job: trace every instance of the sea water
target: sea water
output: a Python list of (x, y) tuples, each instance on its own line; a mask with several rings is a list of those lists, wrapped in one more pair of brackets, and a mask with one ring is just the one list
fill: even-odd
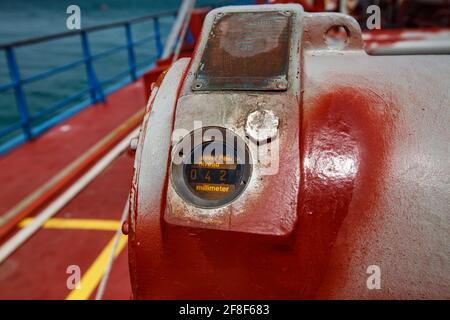
[[(69, 16), (66, 12), (68, 6), (74, 4), (79, 5), (81, 12), (81, 28), (148, 15), (154, 13), (178, 8), (181, 0), (0, 0), (0, 43), (3, 43), (68, 31), (66, 21)], [(20, 76), (24, 78), (52, 68), (66, 64), (82, 58), (82, 53), (79, 36), (72, 37), (16, 48), (15, 53), (20, 69)], [(30, 115), (35, 115), (60, 100), (87, 88), (86, 71), (84, 64), (70, 70), (23, 86)], [(123, 71), (127, 71), (128, 63), (127, 51), (124, 50), (94, 62), (94, 69), (99, 80), (104, 81)], [(92, 54), (125, 44), (125, 34), (123, 26), (110, 30), (100, 31), (89, 34), (89, 38)], [(0, 93), (0, 130), (8, 125), (19, 121), (19, 115), (16, 104), (13, 89)], [(156, 56), (156, 47), (155, 40), (151, 39), (135, 49), (137, 64), (148, 61)], [(132, 34), (135, 41), (153, 34), (153, 21), (150, 21), (133, 25)], [(11, 81), (6, 62), (5, 50), (0, 50), (0, 85), (6, 84)], [(163, 41), (167, 37), (174, 20), (173, 16), (160, 18)], [(219, 1), (197, 1), (198, 5), (207, 5)], [(74, 102), (78, 102), (88, 98), (87, 94)], [(106, 87), (114, 85), (114, 81), (103, 86)]]

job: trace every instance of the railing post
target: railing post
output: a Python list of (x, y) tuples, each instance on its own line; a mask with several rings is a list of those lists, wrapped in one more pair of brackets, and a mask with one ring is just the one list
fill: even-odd
[(155, 39), (156, 43), (157, 55), (159, 59), (162, 55), (163, 51), (163, 45), (161, 39), (161, 34), (160, 29), (159, 18), (158, 17), (154, 17), (153, 19), (154, 25)]
[(136, 76), (136, 61), (134, 49), (134, 45), (133, 41), (131, 28), (130, 23), (125, 23), (125, 29), (127, 45), (129, 69), (130, 75), (133, 81), (135, 81), (137, 77)]
[(81, 36), (83, 55), (84, 60), (86, 68), (87, 75), (92, 103), (95, 103), (99, 101), (104, 102), (105, 100), (104, 95), (101, 88), (95, 73), (92, 62), (92, 57), (88, 40), (87, 34), (85, 31), (81, 31)]
[(192, 45), (194, 43), (194, 39), (190, 28), (190, 26), (187, 31), (185, 39), (186, 39), (187, 44)]
[(22, 86), (19, 69), (16, 61), (14, 53), (12, 47), (8, 47), (6, 50), (6, 54), (8, 67), (11, 79), (14, 86), (15, 97), (20, 117), (22, 127), (27, 140), (29, 140), (33, 137), (32, 134), (30, 124), (30, 119), (25, 97)]

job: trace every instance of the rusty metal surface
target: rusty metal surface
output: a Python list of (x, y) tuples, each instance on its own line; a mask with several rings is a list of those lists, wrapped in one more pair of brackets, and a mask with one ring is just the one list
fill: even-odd
[[(193, 120), (202, 120), (205, 125), (224, 126), (244, 137), (246, 115), (258, 108), (272, 110), (279, 118), (282, 165), (278, 174), (261, 183), (256, 181), (230, 206), (209, 215), (183, 203), (171, 189), (170, 181), (141, 181), (136, 186), (136, 210), (130, 234), (130, 261), (134, 298), (141, 299), (213, 299), (294, 299), (315, 298), (338, 299), (354, 298), (363, 299), (429, 299), (433, 298), (450, 299), (450, 253), (448, 247), (450, 239), (450, 160), (449, 142), (450, 56), (372, 57), (364, 53), (359, 28), (353, 20), (338, 14), (305, 14), (298, 7), (288, 6), (297, 16), (298, 41), (291, 49), (302, 54), (290, 58), (288, 70), (303, 70), (289, 74), (291, 84), (286, 92), (271, 93), (263, 92), (193, 93), (194, 72), (188, 72), (178, 102), (175, 126), (193, 130)], [(334, 25), (345, 25), (350, 36), (343, 50), (328, 48), (322, 34)], [(372, 290), (367, 287), (367, 268), (374, 265), (381, 269), (381, 289)], [(269, 223), (278, 228), (287, 221), (291, 232), (261, 232)], [(162, 186), (151, 202), (143, 183)], [(140, 168), (148, 165), (155, 153), (150, 151), (141, 158)], [(202, 40), (208, 34), (214, 10), (206, 22)], [(227, 10), (255, 11), (254, 7), (235, 7)], [(194, 55), (191, 68), (195, 70), (200, 57)], [(262, 6), (262, 10), (274, 10), (274, 6)], [(198, 44), (200, 53), (205, 42)]]
[(192, 89), (197, 91), (226, 90), (287, 90), (287, 82), (291, 18), (292, 12), (286, 11), (269, 11), (267, 12), (240, 12), (220, 13), (216, 15), (197, 73), (196, 81), (192, 84)]
[(176, 101), (182, 81), (187, 71), (189, 59), (179, 59), (167, 72), (162, 74), (155, 84), (146, 109), (146, 113), (141, 127), (138, 144), (136, 151), (132, 184), (129, 196), (129, 211), (128, 220), (123, 229), (128, 231), (129, 257), (130, 278), (134, 295), (138, 292), (138, 283), (146, 282), (142, 279), (143, 272), (146, 273), (142, 268), (146, 268), (141, 248), (145, 249), (143, 241), (149, 237), (148, 232), (155, 227), (159, 228), (160, 213), (166, 202), (160, 202), (165, 191), (168, 168), (167, 163), (170, 151), (170, 134), (173, 129), (173, 119), (175, 111)]
[[(192, 226), (224, 230), (276, 235), (290, 234), (295, 226), (296, 216), (295, 211), (299, 181), (299, 152), (298, 135), (299, 125), (298, 100), (289, 95), (284, 97), (230, 94), (226, 95), (216, 93), (214, 94), (190, 95), (180, 98), (175, 125), (175, 129), (183, 129), (187, 132), (194, 130), (194, 119), (201, 120), (204, 126), (217, 126), (226, 127), (245, 140), (245, 125), (248, 114), (255, 110), (269, 107), (280, 117), (280, 125), (283, 129), (278, 137), (279, 149), (286, 150), (280, 154), (279, 165), (279, 171), (277, 175), (262, 175), (266, 167), (264, 159), (259, 163), (253, 163), (252, 175), (245, 192), (231, 204), (215, 209), (202, 209), (187, 203), (174, 189), (171, 182), (168, 186), (167, 199), (168, 205), (164, 215), (165, 221), (172, 224)], [(252, 159), (256, 159), (258, 152), (257, 142), (248, 141), (248, 145)], [(214, 112), (206, 113), (204, 108), (208, 109), (211, 105), (215, 106)], [(264, 198), (265, 202), (259, 201), (260, 197)], [(278, 210), (271, 210), (275, 205)]]
[[(303, 218), (298, 223), (308, 227), (311, 233), (317, 223), (330, 228), (323, 243), (315, 249), (327, 253), (329, 262), (317, 297), (331, 299), (351, 298), (366, 299), (450, 299), (450, 277), (448, 273), (450, 262), (449, 242), (450, 238), (450, 187), (449, 174), (450, 170), (448, 142), (450, 137), (448, 103), (450, 99), (450, 58), (441, 56), (415, 57), (368, 57), (364, 55), (339, 57), (341, 63), (337, 65), (335, 56), (319, 56), (312, 52), (305, 55), (306, 72), (308, 76), (305, 86), (302, 139), (304, 154), (303, 162), (304, 184), (302, 193), (305, 203)], [(381, 271), (381, 290), (368, 290), (366, 283), (368, 276), (366, 269), (372, 265), (379, 266)], [(320, 203), (336, 206), (321, 208)], [(309, 217), (305, 212), (314, 212)]]
[[(256, 92), (247, 92), (238, 90), (234, 92), (224, 91), (216, 91), (208, 92), (191, 90), (196, 82), (195, 71), (202, 67), (202, 52), (208, 50), (209, 30), (215, 28), (215, 16), (226, 17), (255, 15), (254, 7), (246, 7), (239, 15), (230, 13), (237, 10), (223, 8), (213, 12), (206, 21), (202, 41), (193, 60), (178, 101), (174, 130), (182, 130), (187, 133), (192, 132), (195, 128), (195, 121), (199, 121), (203, 127), (220, 127), (227, 128), (247, 143), (252, 161), (252, 173), (245, 190), (238, 198), (228, 205), (212, 209), (199, 208), (185, 200), (175, 189), (171, 179), (167, 192), (167, 207), (164, 213), (165, 222), (174, 225), (206, 228), (216, 230), (223, 230), (275, 236), (286, 236), (294, 230), (297, 218), (295, 211), (299, 185), (299, 149), (298, 136), (300, 120), (299, 108), (300, 86), (298, 74), (300, 58), (298, 50), (301, 6), (283, 6), (283, 10), (279, 10), (282, 17), (289, 11), (291, 21), (289, 33), (293, 36), (289, 39), (288, 63), (290, 71), (286, 77), (290, 85), (285, 91), (280, 91), (275, 94), (263, 90)], [(254, 139), (247, 140), (245, 129), (248, 118), (254, 111), (269, 111), (279, 119), (280, 134), (270, 143), (260, 147)], [(273, 6), (262, 6), (264, 11), (255, 13), (258, 18), (262, 15), (274, 16)], [(272, 153), (282, 149), (275, 163), (270, 163), (271, 155), (262, 153), (265, 147)], [(254, 20), (248, 18), (240, 22), (248, 20), (253, 29)], [(285, 19), (278, 20), (281, 26), (285, 27)], [(265, 201), (261, 202), (262, 197)]]

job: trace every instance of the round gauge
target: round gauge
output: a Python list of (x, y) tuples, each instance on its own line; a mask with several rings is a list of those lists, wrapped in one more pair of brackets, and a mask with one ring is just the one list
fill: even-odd
[[(195, 145), (192, 143), (188, 143), (190, 151), (183, 157), (183, 161), (179, 164), (172, 163), (172, 180), (178, 194), (186, 201), (199, 207), (212, 208), (222, 206), (231, 202), (235, 199), (243, 192), (250, 177), (251, 171), (248, 148), (240, 138), (224, 129), (220, 128), (220, 132), (225, 133), (221, 136), (227, 139), (218, 138), (207, 140)], [(192, 138), (194, 133), (187, 137)]]

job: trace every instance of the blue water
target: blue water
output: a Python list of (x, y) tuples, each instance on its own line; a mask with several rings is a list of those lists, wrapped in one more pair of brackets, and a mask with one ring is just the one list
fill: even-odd
[[(180, 0), (58, 0), (0, 0), (0, 43), (4, 43), (33, 37), (68, 31), (66, 27), (67, 7), (72, 4), (77, 4), (81, 10), (81, 28), (147, 15), (156, 12), (179, 8)], [(82, 58), (79, 35), (69, 38), (22, 47), (15, 50), (22, 78), (44, 71), (49, 68), (59, 66)], [(85, 66), (81, 65), (72, 70), (52, 76), (47, 79), (25, 85), (24, 89), (30, 114), (34, 115), (61, 99), (77, 92), (87, 87)], [(123, 27), (111, 30), (95, 32), (89, 36), (91, 48), (93, 54), (121, 45), (125, 45), (125, 35)], [(128, 61), (126, 50), (94, 62), (95, 71), (100, 81), (105, 80), (126, 69)], [(14, 97), (13, 89), (0, 93), (0, 130), (9, 124), (19, 121), (19, 117)], [(155, 40), (149, 40), (143, 46), (136, 48), (137, 63), (143, 63), (155, 57), (156, 53)], [(153, 21), (133, 25), (132, 31), (134, 40), (138, 40), (153, 33)], [(9, 83), (10, 79), (7, 67), (5, 53), (0, 51), (0, 85)], [(161, 18), (161, 32), (166, 38), (175, 17)], [(217, 2), (218, 1), (196, 1), (199, 5)], [(88, 98), (87, 94), (79, 100)], [(115, 84), (110, 82), (104, 86)]]

